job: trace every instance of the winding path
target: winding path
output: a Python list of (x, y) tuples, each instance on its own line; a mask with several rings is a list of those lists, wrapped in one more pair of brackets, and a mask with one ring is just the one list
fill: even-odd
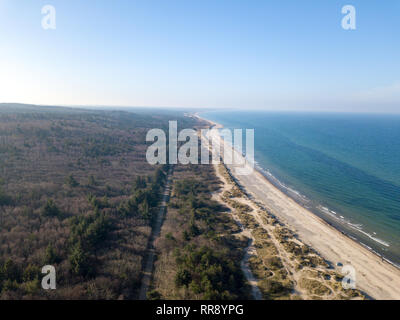
[(224, 176), (223, 178), (218, 169), (218, 165), (214, 165), (215, 173), (220, 180), (223, 184), (223, 188), (213, 195), (218, 201), (222, 203), (229, 208), (231, 216), (235, 222), (241, 230), (239, 234), (244, 236), (249, 239), (247, 247), (244, 250), (244, 254), (240, 264), (241, 269), (247, 281), (250, 286), (252, 295), (254, 300), (262, 300), (262, 294), (257, 284), (258, 280), (253, 274), (250, 267), (249, 263), (249, 259), (252, 255), (256, 255), (256, 251), (254, 247), (254, 242), (255, 240), (250, 230), (244, 227), (240, 219), (235, 212), (234, 208), (227, 203), (222, 199), (222, 196), (225, 191), (229, 190), (230, 187)]

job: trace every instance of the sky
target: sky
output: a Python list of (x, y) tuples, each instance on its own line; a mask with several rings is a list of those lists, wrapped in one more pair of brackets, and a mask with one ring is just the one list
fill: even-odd
[[(141, 0), (93, 0), (0, 0), (0, 102), (15, 102), (52, 105), (135, 106), (291, 110), (400, 112), (400, 1), (396, 0), (323, 0), (228, 0)], [(356, 30), (342, 29), (342, 6), (352, 4), (356, 10)], [(42, 29), (43, 5), (52, 5), (56, 10), (56, 29)]]

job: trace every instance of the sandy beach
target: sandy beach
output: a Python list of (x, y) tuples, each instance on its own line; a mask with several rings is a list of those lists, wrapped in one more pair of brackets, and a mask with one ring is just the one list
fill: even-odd
[[(357, 288), (373, 299), (400, 299), (400, 270), (384, 261), (377, 255), (369, 251), (361, 245), (343, 234), (314, 214), (300, 205), (273, 185), (259, 172), (255, 168), (249, 175), (241, 175), (235, 174), (235, 165), (226, 165), (246, 192), (253, 200), (263, 206), (283, 223), (297, 234), (300, 240), (314, 249), (338, 271), (342, 270), (340, 265), (350, 265), (354, 268)], [(211, 133), (216, 141), (220, 141), (221, 145), (225, 147), (224, 141), (220, 138), (217, 130), (212, 130)], [(215, 128), (221, 128), (222, 126), (214, 122), (198, 117), (201, 119), (207, 121)]]

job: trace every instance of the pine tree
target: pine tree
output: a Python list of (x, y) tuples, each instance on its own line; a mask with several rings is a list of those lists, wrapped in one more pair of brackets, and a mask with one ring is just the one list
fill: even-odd
[(70, 175), (66, 178), (66, 184), (71, 187), (75, 187), (79, 186), (79, 184), (75, 179), (72, 174)]
[(82, 246), (80, 242), (78, 242), (74, 247), (70, 256), (69, 259), (71, 267), (71, 271), (73, 274), (80, 275), (85, 275), (87, 272), (87, 257), (82, 248)]
[(53, 244), (49, 244), (46, 249), (44, 260), (44, 263), (47, 264), (53, 264), (57, 262), (58, 258), (53, 246), (51, 245)]
[(52, 199), (48, 199), (46, 204), (43, 208), (42, 211), (42, 215), (48, 217), (57, 217), (60, 213), (60, 211)]

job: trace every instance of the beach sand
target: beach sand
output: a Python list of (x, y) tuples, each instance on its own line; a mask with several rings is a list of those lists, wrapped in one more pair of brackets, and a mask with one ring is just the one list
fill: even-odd
[[(400, 270), (386, 262), (376, 255), (328, 224), (323, 220), (297, 203), (273, 185), (259, 172), (254, 169), (249, 175), (239, 175), (235, 173), (235, 165), (227, 165), (233, 175), (251, 198), (262, 205), (282, 222), (295, 231), (301, 241), (314, 249), (335, 268), (340, 272), (342, 267), (337, 267), (337, 262), (346, 265), (351, 265), (355, 270), (356, 287), (374, 299), (400, 299)], [(217, 130), (211, 130), (212, 137), (220, 142), (225, 147), (224, 141), (220, 138)], [(223, 126), (199, 117), (201, 119), (209, 122), (213, 128), (219, 128)]]

